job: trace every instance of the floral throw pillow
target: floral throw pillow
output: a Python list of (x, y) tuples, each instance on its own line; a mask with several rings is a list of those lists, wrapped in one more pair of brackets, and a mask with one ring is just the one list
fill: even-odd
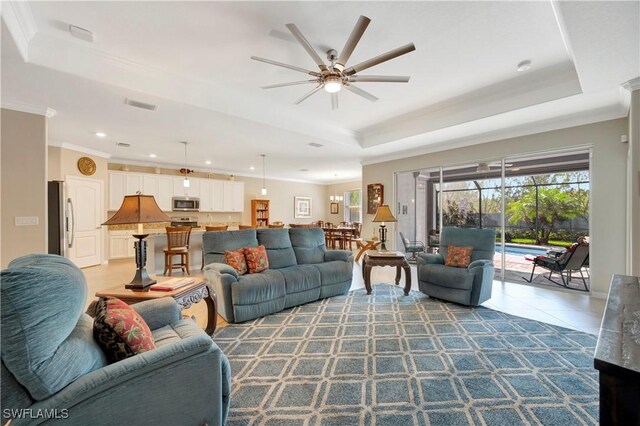
[(260, 245), (256, 247), (245, 247), (243, 248), (249, 273), (255, 273), (263, 271), (269, 269), (269, 263), (266, 251), (264, 245)]
[(151, 331), (140, 315), (124, 302), (116, 298), (109, 297), (98, 300), (92, 334), (103, 350), (109, 362), (116, 362), (156, 348)]
[(231, 251), (227, 250), (225, 252), (225, 263), (233, 268), (237, 271), (239, 275), (244, 275), (248, 269), (243, 248), (239, 248), (239, 249)]
[(460, 267), (468, 267), (471, 262), (471, 257), (473, 250), (473, 246), (465, 247), (461, 247), (450, 245), (449, 244), (447, 258), (445, 262), (445, 266)]

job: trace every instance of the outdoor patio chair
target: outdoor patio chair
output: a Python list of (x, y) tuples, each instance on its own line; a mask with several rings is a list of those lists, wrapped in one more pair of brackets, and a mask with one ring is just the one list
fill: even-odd
[[(572, 245), (568, 250), (557, 257), (547, 256), (539, 256), (533, 259), (533, 268), (529, 279), (523, 278), (527, 282), (532, 282), (534, 276), (535, 270), (537, 266), (549, 270), (549, 275), (544, 277), (548, 280), (557, 285), (569, 288), (568, 284), (571, 281), (573, 272), (579, 272), (581, 276), (585, 290), (583, 291), (588, 291), (588, 287), (582, 270), (586, 262), (588, 265), (589, 249), (589, 244), (584, 242), (579, 242)], [(560, 275), (562, 283), (552, 280), (552, 273), (556, 273)]]
[(411, 253), (411, 257), (407, 259), (408, 262), (417, 261), (417, 254), (425, 252), (425, 244), (421, 241), (411, 241), (407, 238), (406, 238), (402, 232), (399, 232), (400, 238), (404, 246), (405, 250), (407, 254)]

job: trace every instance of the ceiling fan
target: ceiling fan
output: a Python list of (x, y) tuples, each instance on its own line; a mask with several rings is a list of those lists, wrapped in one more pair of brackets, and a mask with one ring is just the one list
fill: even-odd
[[(491, 171), (495, 168), (495, 169), (499, 169), (503, 166), (501, 166), (501, 162), (495, 162), (491, 163), (478, 163), (478, 165), (476, 169), (476, 172), (481, 173), (487, 173)], [(511, 167), (514, 165), (510, 163), (505, 163), (505, 167)]]
[(367, 69), (415, 50), (414, 44), (410, 43), (349, 67), (345, 67), (348, 60), (371, 20), (367, 17), (361, 15), (339, 55), (336, 50), (330, 49), (326, 52), (329, 65), (325, 64), (313, 47), (294, 23), (285, 25), (319, 67), (319, 71), (314, 71), (268, 59), (251, 55), (251, 59), (297, 71), (313, 76), (314, 79), (263, 86), (262, 89), (268, 89), (310, 83), (315, 83), (316, 87), (297, 100), (295, 104), (299, 104), (323, 88), (331, 95), (332, 109), (338, 109), (338, 93), (343, 87), (351, 92), (371, 101), (377, 101), (378, 98), (353, 84), (361, 82), (384, 82), (405, 83), (409, 81), (410, 76), (401, 76), (357, 75), (358, 73)]

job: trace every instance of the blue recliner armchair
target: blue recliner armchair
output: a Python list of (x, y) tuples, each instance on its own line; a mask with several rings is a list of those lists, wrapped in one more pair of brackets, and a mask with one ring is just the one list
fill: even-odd
[(156, 349), (110, 364), (93, 337), (93, 319), (83, 312), (87, 297), (87, 286), (83, 273), (67, 259), (53, 255), (30, 255), (14, 260), (1, 274), (1, 402), (2, 424), (12, 417), (11, 425), (36, 424), (103, 425), (147, 424), (152, 425), (224, 425), (229, 409), (230, 371), (228, 360), (211, 338), (190, 319), (182, 319), (179, 307), (173, 299), (165, 298), (139, 303), (132, 306), (144, 319), (153, 333)]
[[(494, 230), (487, 229), (444, 227), (441, 232), (439, 254), (419, 254), (418, 259), (418, 269), (419, 289), (424, 293), (435, 298), (441, 299), (465, 305), (477, 306), (491, 298), (492, 284), (494, 274), (493, 259), (495, 251), (495, 242), (496, 234)], [(473, 250), (470, 265), (466, 268), (444, 266), (448, 253), (448, 245), (459, 246), (473, 246)]]

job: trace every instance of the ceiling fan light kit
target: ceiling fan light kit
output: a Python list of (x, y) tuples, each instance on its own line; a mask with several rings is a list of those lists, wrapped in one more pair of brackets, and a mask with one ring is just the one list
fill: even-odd
[(357, 73), (415, 50), (415, 45), (411, 43), (392, 50), (347, 68), (346, 64), (367, 27), (371, 21), (368, 17), (361, 15), (339, 55), (334, 49), (330, 49), (326, 52), (329, 65), (325, 63), (295, 24), (291, 23), (286, 26), (298, 42), (315, 62), (319, 68), (319, 72), (252, 55), (251, 59), (311, 75), (314, 79), (277, 84), (261, 87), (265, 89), (269, 89), (309, 83), (315, 83), (316, 87), (297, 100), (294, 104), (299, 104), (323, 88), (326, 92), (331, 94), (332, 109), (338, 109), (338, 99), (337, 95), (343, 87), (353, 93), (373, 102), (378, 101), (377, 97), (354, 85), (354, 83), (364, 82), (393, 83), (408, 83), (410, 76), (362, 76)]

